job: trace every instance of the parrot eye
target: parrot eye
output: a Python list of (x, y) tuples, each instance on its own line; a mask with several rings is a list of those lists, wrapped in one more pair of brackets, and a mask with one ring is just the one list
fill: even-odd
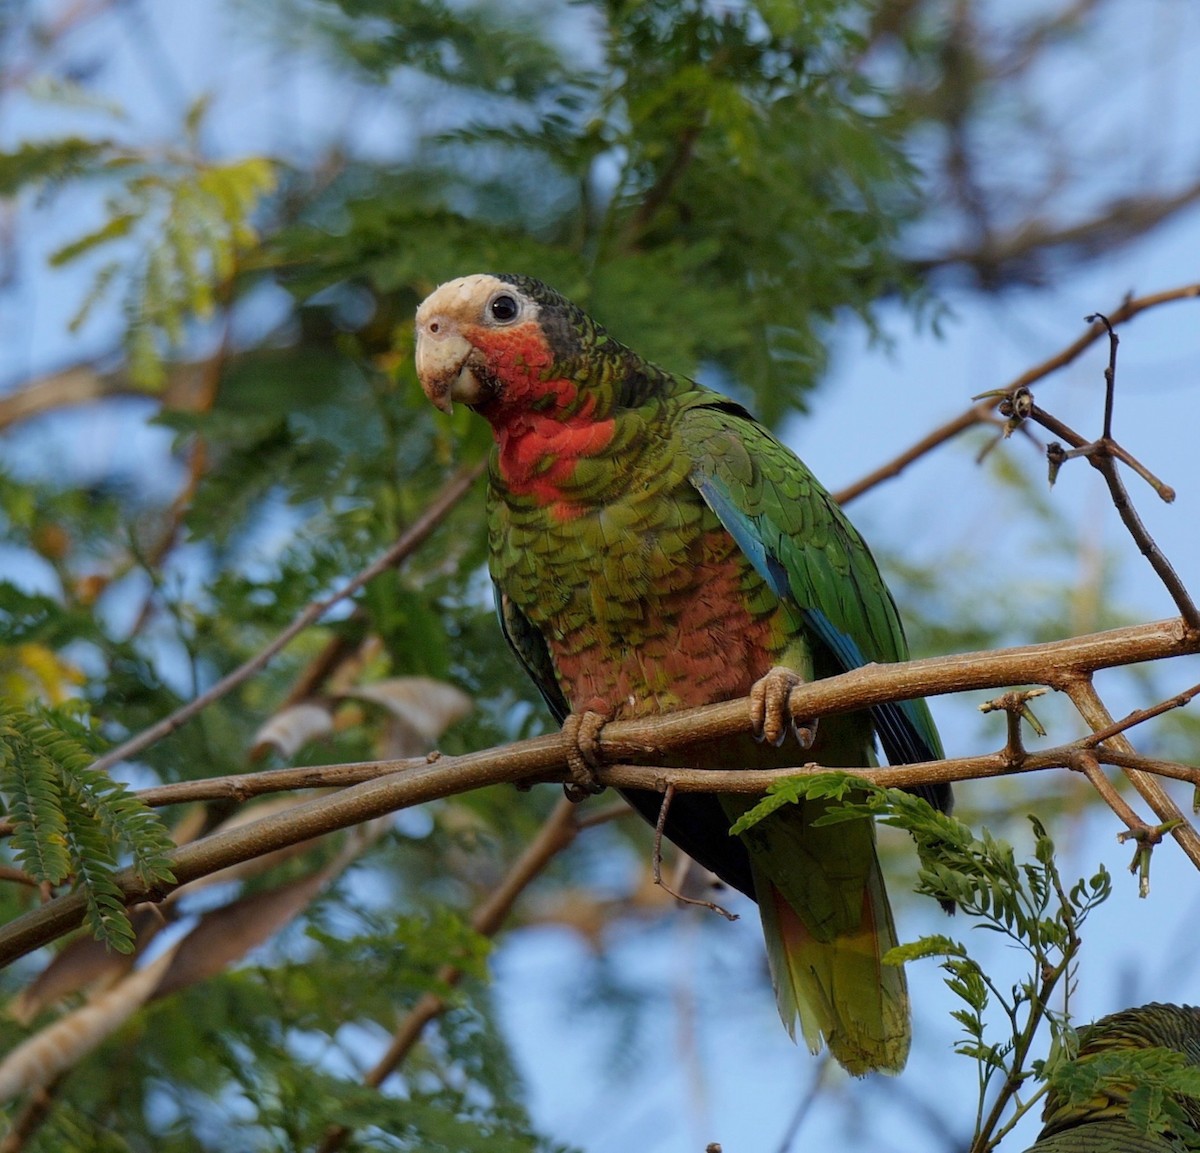
[(489, 302), (488, 309), (491, 318), (500, 323), (508, 323), (515, 319), (519, 312), (519, 306), (514, 297), (505, 293), (496, 296)]

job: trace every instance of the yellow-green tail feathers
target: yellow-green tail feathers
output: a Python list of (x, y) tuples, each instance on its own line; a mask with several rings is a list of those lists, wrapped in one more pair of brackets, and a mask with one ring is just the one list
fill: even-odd
[(832, 1054), (849, 1073), (860, 1076), (875, 1070), (896, 1074), (905, 1066), (911, 1038), (909, 1001), (903, 967), (882, 964), (881, 956), (897, 943), (891, 915), (877, 862), (872, 880), (863, 891), (862, 918), (858, 928), (820, 941), (769, 879), (759, 876), (758, 899), (772, 980), (781, 1019), (794, 1038), (797, 1017), (808, 1048), (815, 1054), (826, 1043)]

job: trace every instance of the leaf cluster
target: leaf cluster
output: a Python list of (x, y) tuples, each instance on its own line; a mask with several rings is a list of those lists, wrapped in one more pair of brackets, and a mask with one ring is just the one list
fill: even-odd
[[(964, 1032), (954, 1050), (976, 1062), (979, 1093), (973, 1150), (991, 1150), (1046, 1090), (1021, 1098), (1025, 1083), (1046, 1078), (1046, 1062), (1031, 1059), (1036, 1032), (1046, 1022), (1056, 1045), (1070, 1027), (1069, 1000), (1080, 942), (1079, 929), (1090, 913), (1111, 895), (1111, 877), (1102, 865), (1091, 878), (1081, 878), (1067, 889), (1057, 866), (1053, 842), (1038, 817), (1029, 816), (1033, 837), (1032, 858), (1019, 861), (1012, 845), (936, 809), (914, 794), (869, 784), (847, 774), (831, 773), (783, 781), (733, 826), (737, 833), (785, 805), (821, 798), (838, 802), (814, 821), (821, 825), (872, 818), (911, 834), (920, 860), (916, 891), (972, 918), (973, 927), (1004, 935), (1026, 958), (1026, 973), (1005, 990), (959, 939), (933, 934), (893, 949), (885, 959), (895, 964), (932, 957), (940, 957), (946, 985), (962, 1006), (951, 1013)], [(1002, 1116), (1011, 1099), (1013, 1115), (1001, 1126)], [(1001, 1015), (998, 1029), (988, 1018), (997, 1009)], [(1061, 991), (1062, 1009), (1055, 1009), (1052, 998)]]
[[(1050, 1076), (1046, 1115), (1052, 1126), (1083, 1117), (1121, 1116), (1140, 1132), (1155, 1133), (1180, 1139), (1188, 1149), (1200, 1148), (1200, 1069), (1196, 1057), (1175, 1049), (1157, 1046), (1084, 1053), (1072, 1060), (1056, 1062)], [(1156, 1006), (1147, 1006), (1145, 1011), (1152, 1016)]]
[(0, 703), (0, 791), (13, 824), (12, 846), (15, 857), (34, 881), (55, 887), (73, 878), (86, 895), (87, 925), (95, 937), (121, 952), (133, 949), (133, 930), (119, 890), (111, 878), (123, 849), (141, 880), (149, 886), (174, 880), (165, 856), (174, 845), (158, 817), (116, 780), (91, 768), (95, 745), (90, 730), (73, 710), (15, 706)]
[(51, 188), (69, 178), (88, 178), (116, 189), (105, 198), (103, 223), (57, 248), (48, 258), (53, 267), (64, 267), (88, 260), (93, 267), (92, 283), (68, 324), (71, 331), (79, 330), (121, 281), (125, 354), (129, 378), (136, 387), (153, 392), (165, 382), (164, 357), (183, 342), (187, 322), (212, 318), (219, 294), (226, 291), (242, 256), (259, 238), (251, 219), (261, 199), (275, 187), (275, 167), (263, 158), (253, 156), (226, 162), (201, 160), (195, 142), (207, 102), (198, 100), (189, 111), (184, 125), (191, 150), (161, 154), (122, 146), (106, 138), (91, 140), (74, 135), (45, 141), (26, 141), (0, 156), (0, 194), (13, 195), (27, 187)]
[(890, 248), (912, 198), (912, 174), (888, 125), (885, 95), (870, 88), (849, 63), (861, 44), (852, 28), (857, 5), (757, 3), (721, 10), (699, 3), (553, 5), (537, 14), (478, 1), (450, 14), (440, 3), (366, 4), (355, 1), (324, 6), (316, 30), (354, 58), (372, 78), (403, 76), (418, 94), (455, 113), (421, 140), (393, 179), (355, 170), (345, 198), (324, 197), (313, 220), (279, 236), (279, 253), (298, 291), (309, 292), (351, 276), (370, 288), (378, 309), (408, 311), (436, 282), (471, 271), (520, 271), (546, 279), (592, 312), (620, 338), (673, 370), (710, 372), (747, 390), (760, 414), (774, 421), (812, 385), (824, 359), (823, 325), (845, 306), (869, 319), (874, 299), (903, 280)]

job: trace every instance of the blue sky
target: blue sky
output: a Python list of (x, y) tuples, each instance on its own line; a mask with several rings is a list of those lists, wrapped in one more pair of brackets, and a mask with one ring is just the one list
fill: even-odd
[[(535, 1115), (548, 1131), (593, 1153), (694, 1153), (718, 1139), (728, 1153), (777, 1149), (797, 1100), (820, 1067), (780, 1029), (766, 984), (754, 909), (733, 927), (700, 924), (696, 910), (616, 934), (610, 954), (628, 980), (644, 989), (650, 1006), (636, 1042), (614, 1055), (612, 1024), (572, 1006), (593, 962), (585, 942), (562, 928), (533, 928), (508, 937), (495, 959), (496, 997), (526, 1074)], [(953, 313), (938, 338), (897, 310), (883, 313), (891, 347), (869, 343), (855, 322), (838, 331), (832, 368), (807, 417), (789, 424), (786, 438), (831, 489), (849, 482), (967, 406), (972, 395), (1004, 384), (1076, 338), (1086, 313), (1113, 308), (1126, 293), (1154, 292), (1200, 280), (1200, 212), (1193, 211), (1157, 236), (1044, 287), (985, 300), (964, 292), (946, 294)], [(398, 122), (363, 90), (332, 89), (318, 61), (268, 51), (219, 5), (140, 6), (141, 31), (122, 19), (99, 22), (74, 42), (81, 59), (104, 59), (104, 88), (134, 112), (124, 131), (141, 138), (170, 131), (187, 100), (206, 90), (219, 92), (206, 137), (217, 153), (318, 148), (352, 122), (363, 149), (394, 150)], [(852, 516), (880, 551), (923, 564), (966, 553), (972, 561), (961, 577), (982, 602), (995, 585), (1027, 587), (1031, 604), (1064, 575), (1084, 585), (1098, 555), (1112, 559), (1116, 604), (1134, 620), (1171, 616), (1173, 605), (1125, 536), (1095, 473), (1081, 463), (1067, 467), (1048, 498), (1077, 532), (1067, 555), (1037, 535), (1044, 531), (961, 443), (942, 450), (854, 504)], [(1200, 125), (1192, 113), (1200, 71), (1200, 19), (1136, 1), (1116, 5), (1086, 57), (1041, 78), (1047, 108), (1084, 142), (1101, 141), (1094, 193), (1200, 157)], [(1115, 818), (1097, 810), (1057, 831), (1068, 876), (1087, 874), (1102, 860), (1116, 879), (1116, 894), (1090, 922), (1076, 1009), (1083, 1020), (1143, 999), (1200, 1001), (1200, 975), (1186, 959), (1200, 954), (1200, 876), (1170, 844), (1156, 852), (1150, 898), (1138, 900)], [(1134, 480), (1129, 487), (1150, 529), (1189, 586), (1200, 589), (1200, 452), (1200, 302), (1169, 304), (1122, 329), (1116, 428), (1118, 438), (1178, 490), (1169, 507)], [(974, 1092), (972, 1064), (950, 1055), (953, 1005), (932, 962), (910, 966), (917, 1043), (908, 1072), (881, 1096), (836, 1075), (796, 1149), (835, 1138), (854, 1146), (854, 1116), (879, 1151), (929, 1149), (930, 1132), (912, 1107), (881, 1132), (862, 1111), (912, 1091), (965, 1134)], [(70, 193), (26, 218), (37, 227), (19, 246), (22, 280), (0, 300), (0, 380), (16, 380), (107, 348), (115, 318), (101, 315), (73, 340), (63, 330), (82, 292), (82, 278), (45, 271), (44, 255), (98, 219), (98, 201)], [(10, 439), (3, 451), (27, 462), (66, 446), (83, 471), (121, 469), (163, 450), (166, 442), (130, 408), (117, 415), (74, 414)], [(1106, 346), (1100, 345), (1035, 390), (1039, 403), (1083, 432), (1099, 431)], [(1001, 725), (980, 722), (976, 697), (934, 703), (951, 755), (1001, 743)], [(0, 138), (8, 145), (30, 131), (53, 132), (66, 123), (100, 123), (8, 93), (0, 107)], [(985, 964), (1002, 967), (1012, 959), (960, 918), (948, 930), (938, 911), (905, 902), (899, 913), (901, 938), (950, 930), (979, 944)], [(959, 786), (964, 809), (985, 808), (1006, 786), (991, 782)], [(999, 450), (1034, 476), (1045, 470), (1036, 450), (1018, 439)], [(1027, 163), (1017, 137), (1004, 135), (996, 161), (1019, 177)], [(1162, 674), (1172, 691), (1200, 681), (1200, 661), (1188, 659)], [(1058, 741), (1078, 731), (1066, 711), (1050, 704)], [(1066, 777), (1032, 787), (1077, 795), (1087, 786)], [(1111, 677), (1116, 711), (1144, 702)], [(612, 1079), (605, 1071), (616, 1055), (628, 1065)]]

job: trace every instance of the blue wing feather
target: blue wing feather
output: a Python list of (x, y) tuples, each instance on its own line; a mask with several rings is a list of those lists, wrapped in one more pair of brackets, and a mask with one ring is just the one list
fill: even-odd
[[(827, 649), (841, 669), (848, 671), (874, 661), (905, 659), (907, 654), (898, 615), (867, 548), (828, 495), (807, 472), (803, 464), (750, 417), (723, 406), (716, 421), (700, 426), (699, 439), (709, 435), (697, 453), (691, 481), (773, 593), (796, 604), (811, 635)], [(771, 482), (756, 464), (747, 476), (746, 461), (756, 456), (749, 441), (762, 440), (766, 457), (778, 460), (782, 452), (803, 482), (805, 500), (821, 506), (810, 514), (818, 520), (825, 547), (808, 547), (802, 533), (785, 531), (773, 518), (763, 491)], [(890, 763), (899, 764), (942, 758), (942, 747), (923, 699), (877, 705), (870, 710), (881, 745)], [(933, 790), (930, 797), (946, 808), (949, 789)], [(734, 444), (735, 436), (739, 451), (722, 453)], [(785, 507), (776, 492), (776, 507)], [(860, 588), (859, 575), (868, 589)]]

